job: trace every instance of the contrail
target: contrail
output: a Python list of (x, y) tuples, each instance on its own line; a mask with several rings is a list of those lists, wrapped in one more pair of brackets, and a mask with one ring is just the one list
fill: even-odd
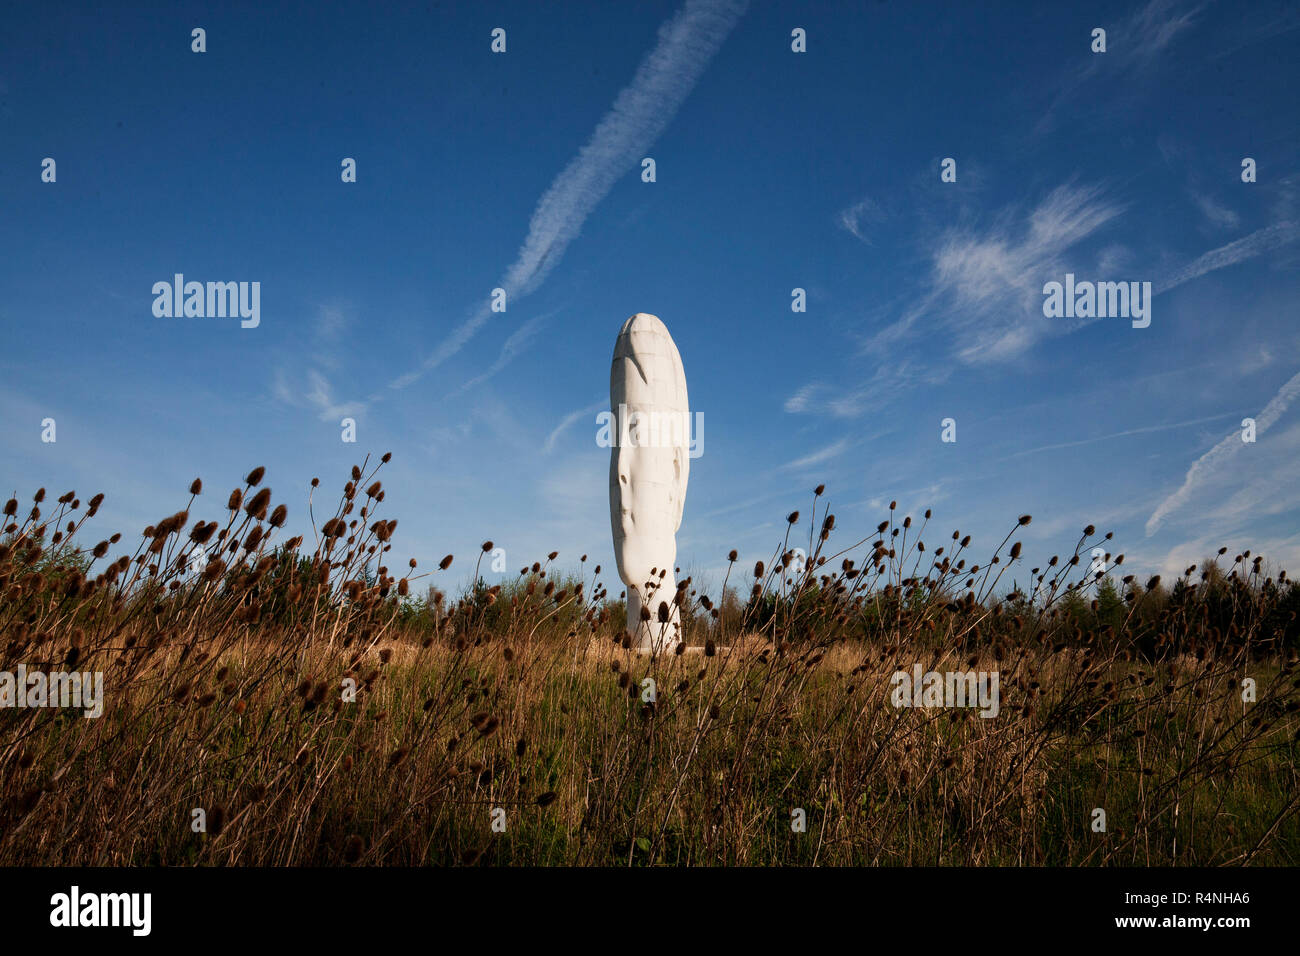
[(1209, 272), (1236, 264), (1286, 244), (1300, 237), (1300, 226), (1293, 222), (1283, 221), (1256, 231), (1240, 239), (1205, 253), (1156, 285), (1154, 294), (1158, 295)]
[[(1187, 472), (1183, 484), (1157, 507), (1146, 523), (1145, 530), (1148, 537), (1156, 531), (1170, 513), (1183, 505), (1190, 496), (1195, 487), (1222, 461), (1231, 457), (1243, 446), (1239, 432), (1234, 432), (1194, 462)], [(1285, 383), (1256, 418), (1256, 435), (1261, 434), (1277, 420), (1300, 393), (1300, 372)]]
[(518, 355), (536, 335), (547, 320), (562, 310), (555, 309), (527, 321), (513, 332), (502, 345), (498, 358), (485, 372), (467, 381), (448, 395), (448, 400), (487, 380), (500, 371)]
[(595, 415), (602, 410), (608, 410), (608, 399), (602, 399), (590, 406), (567, 415), (549, 435), (543, 447), (543, 453), (551, 453), (560, 435), (570, 426), (584, 418)]
[[(535, 208), (526, 237), (500, 285), (510, 303), (534, 290), (560, 261), (569, 243), (579, 235), (583, 223), (620, 177), (627, 175), (666, 128), (746, 8), (748, 0), (688, 0), (682, 9), (660, 27), (656, 46), (641, 62), (630, 84), (621, 91), (584, 146), (549, 186)], [(391, 388), (403, 388), (459, 351), (493, 314), (486, 301), (427, 357), (420, 368), (393, 380)]]

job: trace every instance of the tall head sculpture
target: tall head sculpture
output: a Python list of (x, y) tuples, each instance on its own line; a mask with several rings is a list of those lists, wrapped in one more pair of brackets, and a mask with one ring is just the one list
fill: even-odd
[[(627, 587), (627, 629), (635, 646), (648, 653), (676, 646), (681, 634), (674, 570), (676, 558), (675, 535), (681, 523), (689, 470), (689, 409), (684, 368), (676, 346), (663, 322), (654, 315), (638, 313), (625, 322), (615, 342), (610, 379), (611, 410), (617, 432), (612, 438), (610, 473), (610, 505), (613, 540), (619, 575)], [(661, 604), (666, 604), (667, 621), (662, 620)]]

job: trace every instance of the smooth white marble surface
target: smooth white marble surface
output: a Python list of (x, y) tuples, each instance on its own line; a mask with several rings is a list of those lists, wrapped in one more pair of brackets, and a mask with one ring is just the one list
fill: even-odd
[[(625, 322), (615, 342), (610, 379), (610, 403), (615, 425), (610, 467), (610, 505), (613, 540), (619, 575), (627, 587), (627, 629), (636, 648), (648, 652), (672, 650), (680, 639), (680, 618), (675, 599), (676, 532), (680, 528), (689, 473), (689, 409), (685, 373), (678, 349), (662, 320), (653, 315), (638, 312)], [(670, 616), (666, 624), (659, 622), (659, 603), (667, 602)], [(650, 608), (650, 621), (641, 621), (641, 606)]]

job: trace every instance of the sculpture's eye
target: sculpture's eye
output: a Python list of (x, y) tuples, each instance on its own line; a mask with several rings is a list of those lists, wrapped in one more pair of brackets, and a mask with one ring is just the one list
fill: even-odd
[(628, 476), (625, 474), (620, 474), (620, 479), (621, 483), (626, 484), (628, 483)]

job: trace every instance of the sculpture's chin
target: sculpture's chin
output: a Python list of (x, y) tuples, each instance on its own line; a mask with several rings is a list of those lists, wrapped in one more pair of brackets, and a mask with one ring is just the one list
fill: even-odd
[(656, 583), (663, 582), (675, 587), (674, 567), (676, 548), (674, 536), (658, 537), (638, 534), (624, 537), (621, 542), (616, 542), (616, 556), (620, 577), (629, 587), (644, 591), (648, 582)]

